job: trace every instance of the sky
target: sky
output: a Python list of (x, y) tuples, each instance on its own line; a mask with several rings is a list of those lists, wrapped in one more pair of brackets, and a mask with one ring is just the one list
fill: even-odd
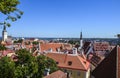
[[(17, 6), (19, 7), (18, 8), (24, 12), (22, 18), (15, 22), (11, 23), (12, 26), (8, 28), (7, 29), (8, 34), (13, 36), (16, 37), (56, 37), (61, 38), (59, 37), (72, 38), (79, 38), (81, 30), (84, 38), (115, 38), (115, 35), (119, 33), (120, 33), (120, 0), (20, 0), (21, 4)], [(2, 26), (0, 29), (1, 33), (2, 31)], [(0, 15), (0, 17), (3, 17), (3, 15)]]

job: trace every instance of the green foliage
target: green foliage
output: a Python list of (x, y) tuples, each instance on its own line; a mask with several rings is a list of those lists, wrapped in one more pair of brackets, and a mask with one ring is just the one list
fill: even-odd
[(120, 38), (120, 34), (117, 34), (117, 37)]
[(31, 78), (32, 77), (33, 77), (35, 73), (38, 73), (38, 65), (34, 56), (32, 56), (32, 54), (28, 51), (24, 49), (20, 50), (16, 52), (18, 56), (18, 60), (19, 59), (16, 63), (17, 67), (16, 73), (18, 72), (19, 73), (20, 71), (21, 75), (20, 77), (19, 74), (17, 74), (15, 75), (19, 76), (19, 78), (23, 77), (22, 78), (28, 77), (27, 76)]
[(4, 56), (1, 60), (0, 58), (0, 78), (14, 78), (14, 73), (13, 73), (15, 69), (15, 65), (14, 61), (10, 60), (10, 58), (5, 56), (5, 58)]
[(16, 43), (22, 43), (24, 41), (21, 39), (18, 40), (13, 42)]
[(67, 42), (71, 44), (73, 45), (78, 44), (79, 44), (79, 41), (70, 40), (70, 41)]
[(2, 57), (4, 58), (0, 59), (0, 78), (42, 78), (44, 76), (44, 72), (46, 68), (49, 68), (51, 72), (51, 73), (57, 70), (57, 66), (55, 62), (56, 61), (54, 61), (51, 59), (43, 55), (38, 56), (34, 57), (36, 56), (32, 56), (32, 54), (28, 51), (26, 49), (23, 49), (16, 51), (17, 56), (18, 60), (18, 61), (15, 62), (11, 60), (11, 59), (7, 57)]
[(21, 15), (23, 15), (23, 12), (18, 9), (17, 6), (19, 4), (20, 4), (19, 0), (0, 0), (0, 13), (4, 14), (6, 16), (3, 23), (2, 21), (0, 24), (1, 25), (8, 26), (9, 28), (10, 25), (9, 20), (13, 21), (12, 22), (16, 21), (16, 20), (21, 18)]
[(39, 65), (38, 70), (38, 72), (40, 72), (40, 74), (37, 74), (40, 78), (42, 78), (43, 75), (39, 75), (41, 74), (44, 74), (44, 70), (47, 68), (51, 69), (50, 70), (50, 74), (51, 73), (57, 70), (58, 70), (56, 63), (54, 60), (43, 55), (41, 55), (37, 57), (38, 67)]
[(120, 46), (120, 42), (119, 42), (116, 44)]
[(2, 49), (2, 51), (7, 49), (4, 45), (0, 45), (0, 52)]
[(40, 43), (36, 41), (35, 41), (31, 43), (34, 45), (36, 45)]

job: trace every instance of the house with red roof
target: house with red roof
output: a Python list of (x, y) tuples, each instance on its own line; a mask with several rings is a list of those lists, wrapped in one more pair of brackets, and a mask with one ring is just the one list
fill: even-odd
[(120, 47), (118, 46), (116, 46), (104, 60), (98, 65), (92, 73), (92, 75), (96, 78), (120, 78)]
[(61, 71), (62, 70), (57, 70), (59, 71), (54, 72), (49, 75), (48, 75), (43, 78), (67, 78), (67, 74)]
[(57, 66), (63, 70), (65, 71), (63, 72), (66, 72), (68, 76), (70, 76), (72, 78), (89, 78), (90, 74), (90, 64), (86, 59), (81, 56), (83, 55), (78, 55), (77, 52), (75, 52), (72, 54), (68, 54), (53, 52), (49, 52), (51, 53), (47, 53), (46, 56), (49, 56), (47, 57), (51, 58), (56, 61)]

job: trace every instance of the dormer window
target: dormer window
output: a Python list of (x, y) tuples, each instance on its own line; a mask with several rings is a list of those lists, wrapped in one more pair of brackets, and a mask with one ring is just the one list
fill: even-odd
[(86, 64), (86, 61), (84, 61), (84, 64)]
[(68, 65), (71, 66), (72, 65), (72, 61), (68, 61)]
[(59, 64), (59, 62), (56, 62), (56, 64)]

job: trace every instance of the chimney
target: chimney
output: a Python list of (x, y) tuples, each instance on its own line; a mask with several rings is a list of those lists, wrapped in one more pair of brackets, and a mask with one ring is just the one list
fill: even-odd
[(53, 51), (51, 47), (49, 50), (49, 52), (52, 52)]

